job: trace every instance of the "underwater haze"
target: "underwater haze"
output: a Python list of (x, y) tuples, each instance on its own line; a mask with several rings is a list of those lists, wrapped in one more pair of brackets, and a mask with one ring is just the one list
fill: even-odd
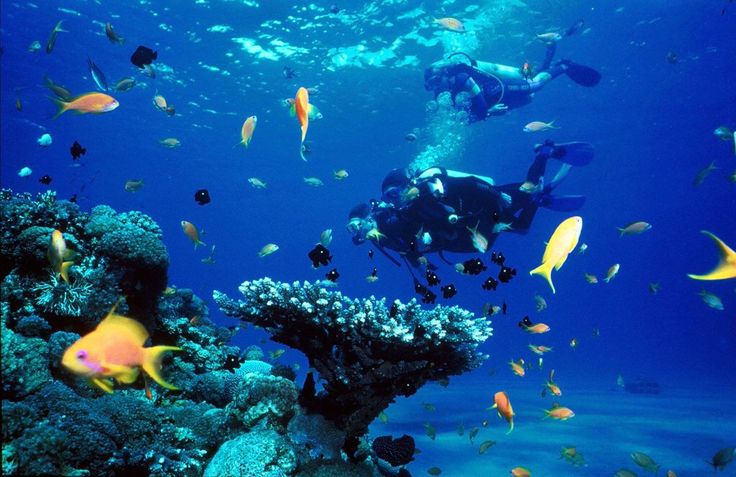
[[(395, 0), (306, 2), (274, 0), (1, 1), (0, 174), (3, 208), (3, 473), (76, 475), (377, 476), (525, 476), (736, 475), (736, 252), (736, 40), (736, 3), (728, 0)], [(445, 244), (470, 244), (475, 220), (460, 218), (447, 241), (420, 212), (405, 250), (380, 222), (360, 241), (347, 228), (354, 206), (374, 200), (405, 219), (420, 201), (441, 204), (452, 193), (417, 175), (434, 166), (513, 184), (526, 182), (535, 190), (525, 195), (515, 185), (510, 204), (533, 197), (536, 213), (528, 231), (483, 232), (493, 243), (460, 253)], [(80, 372), (60, 363), (65, 350), (91, 334), (120, 297), (119, 312), (144, 324), (145, 346), (176, 346), (162, 362), (96, 362)], [(546, 139), (557, 145), (589, 143), (596, 152), (585, 161), (550, 155), (543, 181), (530, 181), (527, 172)], [(381, 189), (385, 175), (400, 167), (410, 175), (401, 193), (410, 205), (390, 205)], [(489, 110), (507, 103), (509, 110), (476, 119), (474, 78), (483, 93), (508, 79)], [(43, 301), (44, 285), (56, 302), (84, 279), (90, 287), (71, 311)], [(573, 215), (583, 218), (578, 241), (560, 243), (552, 233)], [(491, 291), (481, 285), (500, 272), (490, 253), (501, 251), (514, 274)], [(555, 293), (544, 278), (528, 273), (547, 260), (546, 248), (564, 256), (551, 273)], [(513, 428), (491, 408), (497, 392), (506, 392), (515, 412)], [(425, 80), (425, 72), (460, 63), (471, 79), (448, 67), (439, 94)], [(393, 442), (384, 450), (374, 438), (407, 434), (413, 440), (409, 451)], [(330, 253), (329, 264), (315, 267), (308, 255), (321, 242)], [(581, 207), (554, 210), (558, 196), (585, 195)], [(110, 429), (86, 444), (62, 444), (76, 433)], [(30, 389), (24, 360), (40, 359), (38, 385)], [(480, 257), (487, 269), (475, 276), (455, 265)], [(95, 337), (95, 348), (117, 357), (120, 343)], [(527, 105), (511, 102), (517, 84), (533, 88)], [(158, 53), (141, 66), (130, 60), (140, 45)], [(574, 76), (581, 64), (601, 77), (593, 86)], [(55, 255), (53, 229), (74, 253)], [(476, 62), (510, 66), (482, 77)], [(412, 338), (433, 327), (442, 331), (412, 347)], [(110, 227), (138, 229), (112, 243)], [(552, 179), (563, 163), (573, 166), (560, 185)], [(415, 282), (439, 296), (424, 304)], [(549, 332), (536, 334), (522, 320), (549, 325)], [(90, 61), (105, 75), (106, 85), (93, 77)], [(120, 104), (100, 106), (104, 92)], [(434, 288), (427, 278), (432, 270), (442, 282)], [(117, 84), (126, 77), (135, 81), (129, 91)], [(554, 46), (552, 67), (541, 65)], [(66, 99), (48, 81), (72, 92)], [(67, 281), (60, 267), (73, 260)], [(72, 157), (75, 142), (87, 151)], [(567, 408), (575, 417), (554, 417)], [(243, 123), (256, 116), (251, 133)], [(437, 179), (453, 185), (451, 173)], [(442, 293), (450, 283), (458, 293)]]

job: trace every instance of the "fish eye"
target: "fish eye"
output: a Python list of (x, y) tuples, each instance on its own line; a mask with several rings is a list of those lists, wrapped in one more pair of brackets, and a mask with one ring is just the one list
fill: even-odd
[(83, 350), (79, 350), (76, 355), (77, 359), (81, 359), (80, 360), (88, 358), (87, 357), (87, 352)]

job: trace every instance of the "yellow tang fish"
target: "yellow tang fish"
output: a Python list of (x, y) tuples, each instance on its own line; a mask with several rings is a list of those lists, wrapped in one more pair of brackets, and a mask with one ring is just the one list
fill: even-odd
[(162, 355), (167, 351), (181, 351), (180, 347), (168, 346), (142, 347), (150, 336), (145, 328), (136, 320), (116, 314), (114, 307), (92, 332), (80, 338), (65, 351), (62, 358), (62, 365), (74, 373), (89, 378), (92, 383), (109, 393), (113, 392), (111, 378), (126, 384), (134, 383), (138, 376), (140, 367), (160, 385), (168, 389), (178, 390), (178, 388), (165, 381), (160, 374)]
[(547, 280), (553, 292), (556, 293), (551, 277), (552, 269), (558, 270), (562, 267), (570, 253), (574, 250), (577, 245), (582, 229), (583, 219), (578, 216), (574, 216), (563, 221), (555, 230), (547, 244), (542, 260), (542, 264), (538, 267), (530, 271), (530, 275), (539, 275)]
[(240, 144), (244, 145), (247, 149), (252, 138), (257, 122), (257, 116), (254, 115), (247, 118), (244, 122), (241, 128), (241, 140)]
[(80, 114), (85, 114), (90, 113), (95, 114), (99, 114), (112, 111), (119, 106), (119, 102), (111, 96), (103, 93), (91, 92), (66, 101), (56, 98), (49, 98), (57, 105), (58, 110), (53, 119), (57, 118), (66, 111), (71, 110), (75, 111)]
[(708, 236), (716, 243), (720, 256), (719, 262), (712, 271), (704, 275), (687, 274), (689, 277), (696, 280), (704, 280), (708, 281), (713, 280), (721, 280), (725, 279), (736, 278), (736, 252), (713, 234), (707, 231), (703, 230), (702, 233)]
[(57, 230), (54, 230), (51, 237), (47, 254), (50, 263), (53, 271), (67, 283), (69, 282), (68, 271), (71, 266), (74, 262), (70, 260), (74, 257), (74, 252), (67, 248), (65, 240), (61, 231)]

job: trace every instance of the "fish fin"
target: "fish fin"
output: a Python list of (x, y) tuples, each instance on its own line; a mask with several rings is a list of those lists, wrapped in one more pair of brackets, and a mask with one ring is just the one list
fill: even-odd
[(300, 147), (300, 155), (301, 159), (305, 162), (307, 162), (307, 160), (304, 154), (303, 141), (302, 144)]
[(296, 117), (296, 105), (295, 101), (294, 103), (291, 103), (289, 107), (289, 113), (291, 117)]
[(510, 428), (509, 429), (506, 433), (506, 435), (510, 434), (513, 430), (514, 428), (514, 424), (512, 419), (509, 424), (510, 424)]
[(51, 96), (47, 97), (54, 102), (57, 107), (57, 111), (55, 115), (54, 115), (52, 119), (56, 119), (62, 114), (68, 110), (69, 106), (70, 103), (62, 100), (58, 98), (50, 97)]
[(112, 385), (109, 380), (100, 378), (94, 378), (89, 381), (94, 384), (107, 393), (113, 393), (113, 389)]
[(167, 382), (163, 378), (160, 373), (161, 367), (161, 363), (164, 353), (168, 351), (181, 351), (181, 348), (173, 346), (157, 346), (144, 349), (144, 356), (142, 366), (143, 370), (156, 382), (163, 387), (172, 390), (178, 390), (180, 389)]
[(139, 374), (138, 368), (117, 364), (104, 363), (106, 364), (102, 365), (108, 370), (109, 375), (115, 378), (118, 382), (126, 384), (130, 384), (134, 382), (137, 378)]
[(708, 231), (703, 230), (702, 233), (707, 235), (715, 242), (719, 252), (719, 262), (711, 272), (703, 275), (687, 274), (691, 279), (708, 281), (713, 280), (720, 280), (732, 278), (736, 278), (736, 252), (727, 245), (716, 236)]
[(551, 278), (551, 272), (553, 267), (550, 263), (549, 265), (545, 262), (538, 267), (529, 272), (531, 276), (532, 275), (539, 275), (546, 279), (550, 286), (552, 290), (553, 294), (557, 294)]
[(70, 249), (65, 249), (63, 256), (63, 260), (68, 261), (73, 260), (76, 256), (76, 252)]
[(626, 232), (625, 233), (625, 228), (623, 228), (617, 227), (617, 231), (618, 230), (620, 234), (620, 238), (624, 236)]
[(63, 282), (69, 283), (68, 273), (69, 269), (74, 263), (73, 261), (66, 261), (61, 264), (60, 268), (60, 272), (61, 278), (65, 281)]
[(113, 308), (103, 320), (97, 325), (97, 330), (103, 330), (107, 329), (114, 330), (116, 333), (121, 331), (130, 335), (133, 337), (135, 343), (141, 346), (145, 343), (149, 336), (148, 332), (142, 324), (135, 320), (125, 316), (119, 315), (115, 313), (115, 308)]

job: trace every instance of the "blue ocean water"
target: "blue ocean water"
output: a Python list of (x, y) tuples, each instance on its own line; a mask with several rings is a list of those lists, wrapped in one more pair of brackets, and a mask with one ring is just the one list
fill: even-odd
[[(278, 1), (2, 2), (1, 186), (34, 193), (47, 189), (37, 179), (48, 173), (61, 199), (75, 195), (84, 210), (105, 203), (118, 210), (142, 210), (160, 223), (171, 258), (170, 283), (209, 299), (214, 288), (234, 294), (241, 281), (267, 276), (284, 281), (323, 279), (326, 269), (313, 270), (306, 255), (326, 228), (335, 230), (331, 251), (340, 274), (339, 291), (356, 298), (371, 295), (407, 300), (415, 296), (409, 274), (380, 255), (368, 258), (369, 245), (354, 246), (344, 228), (353, 205), (380, 196), (380, 183), (387, 171), (419, 162), (491, 176), (500, 184), (522, 180), (533, 157), (532, 147), (543, 140), (592, 142), (597, 151), (593, 163), (573, 171), (559, 190), (587, 196), (581, 240), (589, 246), (586, 254), (574, 254), (554, 275), (557, 293), (527, 271), (537, 266), (552, 230), (570, 214), (540, 210), (528, 235), (503, 234), (494, 245), (520, 273), (496, 292), (481, 291), (477, 278), (458, 275), (443, 264), (437, 273), (458, 287), (458, 296), (446, 301), (480, 313), (485, 302), (508, 304), (510, 314), (493, 316), (494, 336), (482, 347), (491, 357), (481, 369), (452, 381), (447, 389), (432, 385), (389, 409), (389, 427), (374, 426), (376, 432), (423, 434), (423, 402), (432, 402), (444, 416), (435, 419), (438, 441), (419, 441), (417, 475), (438, 464), (446, 475), (499, 475), (514, 465), (535, 466), (540, 475), (608, 475), (628, 462), (629, 451), (659, 448), (661, 459), (695, 474), (716, 449), (733, 444), (736, 375), (736, 282), (695, 282), (685, 274), (708, 272), (717, 262), (717, 250), (701, 230), (708, 230), (736, 247), (735, 146), (712, 134), (718, 126), (736, 127), (735, 56), (736, 5), (726, 1), (382, 1), (337, 3), (338, 13), (330, 13), (331, 4)], [(585, 31), (560, 41), (556, 55), (596, 67), (604, 76), (598, 87), (583, 88), (562, 77), (549, 82), (530, 104), (499, 118), (466, 125), (433, 110), (433, 95), (424, 89), (423, 69), (452, 51), (464, 51), (479, 59), (512, 65), (541, 61), (545, 48), (534, 35), (567, 27), (583, 17)], [(121, 106), (109, 114), (78, 116), (68, 112), (58, 118), (42, 82), (45, 75), (77, 94), (96, 90), (86, 67), (88, 56), (103, 70), (110, 83), (131, 75), (138, 83), (130, 92), (113, 93)], [(283, 104), (301, 86), (317, 89), (310, 99), (325, 116), (309, 125), (307, 163), (299, 159), (299, 126)], [(565, 424), (538, 420), (550, 400), (537, 397), (549, 369), (553, 368), (578, 416)], [(481, 420), (489, 416), (498, 447), (481, 456), (471, 447), (464, 455), (454, 431), (460, 421)], [(521, 418), (511, 437), (486, 409), (496, 389), (520, 397), (515, 406)], [(579, 469), (536, 458), (539, 445), (552, 448), (553, 461), (561, 445), (588, 443), (589, 468)], [(543, 368), (516, 379), (506, 363), (521, 357), (536, 362), (526, 347), (531, 343), (552, 346)], [(646, 379), (660, 383), (662, 394), (647, 399), (614, 391), (618, 374), (626, 380)], [(138, 44), (158, 50), (156, 79), (144, 76), (128, 59)], [(535, 341), (516, 324), (526, 314), (551, 326), (552, 332)], [(203, 229), (206, 246), (195, 250), (179, 225), (184, 219)], [(257, 127), (250, 147), (236, 146), (244, 118), (257, 114)], [(438, 30), (431, 18), (453, 16), (466, 22), (466, 34)], [(616, 228), (642, 219), (654, 227), (643, 235), (620, 238)], [(609, 283), (587, 284), (584, 273), (602, 276), (616, 262), (621, 272)], [(554, 120), (559, 129), (532, 134), (521, 131), (525, 123)], [(173, 118), (155, 109), (151, 99), (158, 92), (177, 108)], [(43, 51), (49, 32), (60, 19), (64, 25), (51, 55)], [(721, 297), (724, 310), (709, 309), (698, 294), (702, 289)], [(246, 329), (235, 338), (240, 346), (260, 342), (266, 335)], [(121, 45), (110, 43), (103, 32), (106, 21), (127, 41)], [(78, 162), (72, 161), (68, 149), (77, 140), (89, 151)], [(213, 202), (201, 207), (192, 198), (197, 189), (208, 188)], [(714, 160), (716, 168), (700, 185), (694, 185), (695, 175)], [(622, 442), (619, 459), (603, 457), (612, 441)], [(124, 183), (133, 178), (146, 183), (138, 193), (125, 192)], [(261, 259), (256, 254), (267, 243), (279, 244), (277, 253)], [(626, 425), (607, 436), (600, 432), (624, 417)], [(158, 141), (178, 137), (182, 146), (168, 150)], [(297, 351), (286, 351), (283, 361), (305, 363)], [(549, 308), (537, 313), (533, 296), (544, 296)], [(263, 179), (268, 187), (256, 190), (247, 183), (252, 176)], [(211, 306), (210, 313), (219, 324), (234, 324)], [(45, 132), (54, 142), (44, 149), (35, 142)], [(319, 177), (325, 185), (308, 187), (304, 177)], [(350, 176), (339, 182), (332, 173), (345, 168)], [(294, 68), (297, 78), (284, 78), (283, 67)], [(34, 171), (28, 178), (16, 175), (25, 165)], [(42, 51), (28, 52), (30, 43), (39, 40)], [(661, 283), (661, 292), (650, 294), (650, 282)], [(665, 452), (666, 441), (686, 450)], [(202, 263), (214, 244), (213, 264)], [(375, 266), (380, 280), (365, 282)], [(452, 262), (468, 258), (449, 253)], [(452, 463), (465, 459), (467, 468)]]

